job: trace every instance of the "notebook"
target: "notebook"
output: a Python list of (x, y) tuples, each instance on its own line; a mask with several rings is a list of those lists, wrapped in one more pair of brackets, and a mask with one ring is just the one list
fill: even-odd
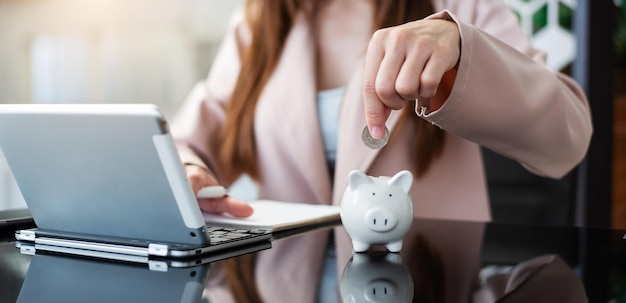
[(212, 222), (223, 226), (227, 226), (249, 228), (262, 228), (272, 230), (275, 234), (293, 229), (305, 227), (318, 227), (321, 225), (331, 225), (340, 223), (340, 207), (331, 205), (320, 205), (281, 201), (267, 200), (259, 200), (248, 203), (255, 209), (251, 217), (243, 218), (237, 218), (227, 215), (204, 213), (204, 217), (207, 222)]
[[(4, 104), (0, 106), (0, 148), (38, 228), (18, 230), (15, 235), (18, 240), (47, 245), (142, 256), (173, 257), (188, 257), (259, 241), (269, 241), (272, 232), (263, 229), (237, 231), (215, 227), (207, 227), (187, 179), (163, 114), (156, 106), (148, 104)], [(227, 239), (222, 234), (229, 234)]]

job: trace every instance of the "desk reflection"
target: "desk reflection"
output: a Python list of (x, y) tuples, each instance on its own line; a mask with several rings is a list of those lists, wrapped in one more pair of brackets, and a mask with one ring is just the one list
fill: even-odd
[[(373, 247), (368, 253), (353, 253), (350, 241), (336, 241), (339, 276), (335, 290), (342, 295), (345, 302), (491, 303), (546, 302), (617, 302), (623, 295), (626, 243), (623, 230), (603, 230), (586, 228), (538, 226), (420, 219), (414, 221), (404, 240), (403, 250), (399, 253), (388, 253), (381, 247)], [(43, 254), (32, 256), (21, 253), (14, 242), (0, 243), (0, 302), (198, 302), (209, 274), (209, 266), (196, 266), (189, 268), (167, 268), (167, 272), (149, 271), (149, 266)], [(280, 248), (281, 242), (318, 235), (305, 231), (273, 242)], [(213, 261), (242, 255), (240, 251), (217, 256), (208, 256)], [(316, 284), (308, 284), (295, 291), (314, 293)], [(264, 276), (263, 279), (278, 279), (285, 276), (278, 267), (277, 274)], [(315, 298), (303, 297), (301, 301), (285, 300), (281, 302), (314, 302)], [(218, 266), (213, 266), (210, 274), (219, 278)], [(334, 229), (339, 237), (345, 236), (340, 225)], [(312, 274), (304, 266), (298, 274)], [(245, 253), (268, 249), (269, 245)], [(224, 302), (217, 299), (211, 303)], [(336, 299), (342, 297), (334, 293)]]
[(340, 282), (340, 292), (343, 302), (349, 302), (353, 303), (368, 302), (392, 303), (411, 302), (413, 298), (413, 283), (410, 272), (407, 267), (402, 264), (402, 258), (400, 254), (387, 252), (366, 252), (364, 253), (355, 253), (344, 269)]
[(34, 254), (22, 286), (17, 302), (183, 302), (189, 303), (200, 302), (202, 294), (209, 272), (209, 264), (183, 268), (169, 268), (165, 271), (156, 271), (137, 264), (122, 263), (55, 255)]
[[(585, 287), (577, 274), (567, 262), (557, 253), (540, 253), (531, 255), (512, 263), (489, 262), (483, 258), (487, 248), (483, 242), (485, 234), (485, 224), (474, 222), (463, 222), (442, 224), (436, 221), (416, 220), (404, 239), (404, 247), (400, 253), (389, 253), (382, 247), (372, 247), (370, 251), (365, 253), (351, 252), (340, 280), (339, 289), (343, 302), (418, 302), (422, 303), (461, 302), (484, 303), (500, 302), (504, 303), (531, 302), (535, 303), (548, 302), (588, 302)], [(346, 254), (337, 257), (345, 260)]]

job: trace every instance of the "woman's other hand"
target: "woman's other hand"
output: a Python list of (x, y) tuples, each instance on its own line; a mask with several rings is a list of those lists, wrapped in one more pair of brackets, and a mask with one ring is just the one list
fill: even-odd
[[(371, 134), (375, 139), (383, 136), (385, 122), (389, 116), (391, 110), (397, 110), (403, 108), (407, 102), (422, 98), (430, 101), (430, 110), (435, 110), (440, 107), (449, 94), (449, 90), (445, 92), (438, 92), (443, 79), (449, 79), (454, 82), (454, 77), (443, 77), (447, 72), (455, 69), (460, 57), (460, 35), (457, 24), (451, 21), (438, 19), (420, 20), (393, 27), (382, 29), (375, 32), (368, 46), (365, 63), (364, 84), (364, 96), (366, 120)], [(446, 88), (451, 89), (449, 84)]]
[[(236, 217), (248, 217), (252, 214), (253, 210), (251, 206), (235, 198), (226, 195), (226, 196), (219, 198), (206, 198), (198, 199), (199, 206), (204, 211), (217, 214), (226, 213)], [(209, 186), (215, 186), (219, 184), (214, 176), (206, 169), (197, 165), (189, 164), (185, 165), (186, 174), (196, 197), (201, 188)]]

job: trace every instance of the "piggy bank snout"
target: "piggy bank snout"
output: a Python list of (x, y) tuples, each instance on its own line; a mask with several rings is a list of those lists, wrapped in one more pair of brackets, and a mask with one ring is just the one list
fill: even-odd
[(365, 286), (364, 293), (364, 297), (370, 302), (378, 302), (383, 303), (390, 302), (398, 302), (397, 293), (395, 284), (391, 281), (387, 279), (376, 279)]
[(386, 232), (391, 230), (395, 228), (398, 224), (398, 218), (393, 212), (388, 209), (380, 207), (376, 207), (367, 211), (364, 218), (366, 226), (370, 229), (377, 232)]

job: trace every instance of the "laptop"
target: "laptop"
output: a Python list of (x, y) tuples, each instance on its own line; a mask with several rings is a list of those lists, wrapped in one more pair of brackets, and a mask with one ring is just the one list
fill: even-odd
[(1, 104), (0, 109), (0, 147), (37, 227), (33, 229), (22, 229), (15, 232), (16, 239), (52, 247), (64, 247), (130, 255), (183, 258), (271, 239), (271, 231), (262, 229), (238, 230), (216, 226), (207, 226), (188, 181), (163, 114), (155, 105), (147, 104)]
[(241, 245), (228, 249), (219, 250), (200, 255), (187, 258), (159, 258), (106, 252), (92, 250), (42, 244), (38, 244), (30, 242), (16, 241), (14, 246), (24, 255), (70, 255), (93, 260), (104, 260), (120, 262), (137, 265), (153, 271), (167, 271), (173, 268), (178, 268), (191, 267), (204, 264), (208, 264), (271, 248), (271, 241), (258, 241), (245, 245)]

